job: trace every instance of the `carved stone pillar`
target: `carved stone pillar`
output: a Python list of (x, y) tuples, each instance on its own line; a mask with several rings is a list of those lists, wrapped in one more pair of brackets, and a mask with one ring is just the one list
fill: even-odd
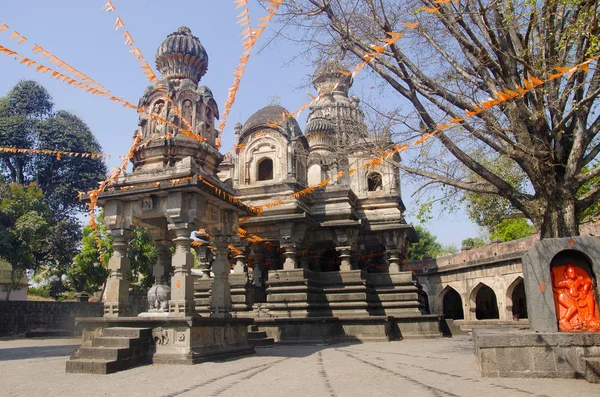
[(264, 287), (265, 272), (264, 261), (265, 257), (262, 245), (258, 244), (254, 244), (252, 247), (252, 255), (254, 259), (254, 264), (252, 280), (252, 284), (256, 287)]
[(339, 247), (336, 247), (336, 249), (339, 253), (340, 263), (340, 271), (348, 271), (353, 270), (351, 262), (351, 246), (343, 246)]
[(130, 268), (130, 262), (127, 253), (128, 243), (132, 234), (130, 230), (126, 229), (115, 229), (109, 231), (113, 239), (113, 252), (108, 264), (109, 274), (106, 289), (106, 297), (104, 305), (104, 317), (122, 317), (129, 315), (129, 283), (127, 279), (127, 273)]
[(234, 247), (238, 250), (239, 250), (234, 257), (235, 261), (235, 266), (234, 264), (233, 272), (237, 274), (243, 273), (247, 273), (247, 259), (244, 247)]
[(232, 304), (231, 299), (229, 277), (230, 269), (230, 265), (227, 257), (229, 252), (228, 245), (232, 237), (225, 235), (216, 235), (214, 239), (217, 252), (216, 257), (213, 263), (213, 272), (214, 276), (211, 295), (210, 305), (211, 317), (215, 317), (222, 318), (231, 316)]
[(172, 259), (172, 264), (174, 269), (174, 273), (171, 279), (171, 299), (169, 302), (169, 311), (171, 316), (186, 316), (194, 314), (194, 295), (193, 278), (191, 274), (191, 269), (194, 263), (193, 255), (191, 253), (191, 241), (190, 234), (195, 228), (193, 224), (189, 223), (179, 223), (169, 225), (169, 229), (174, 231), (176, 236), (173, 241), (175, 248), (175, 253)]
[(213, 253), (211, 249), (205, 245), (197, 248), (196, 250), (199, 263), (199, 267), (202, 272), (202, 279), (210, 279), (211, 263), (213, 260)]
[(388, 263), (388, 272), (391, 273), (396, 273), (400, 272), (400, 265), (402, 260), (401, 255), (401, 251), (398, 249), (388, 249), (386, 252)]
[(153, 275), (155, 279), (154, 284), (161, 285), (166, 285), (168, 282), (171, 264), (171, 254), (170, 250), (171, 242), (167, 241), (154, 241), (157, 248), (157, 259), (156, 263), (153, 268)]
[(289, 244), (285, 244), (281, 246), (283, 253), (285, 257), (285, 261), (283, 265), (283, 270), (292, 270), (297, 268), (296, 256), (296, 252), (297, 248), (295, 243), (290, 243)]

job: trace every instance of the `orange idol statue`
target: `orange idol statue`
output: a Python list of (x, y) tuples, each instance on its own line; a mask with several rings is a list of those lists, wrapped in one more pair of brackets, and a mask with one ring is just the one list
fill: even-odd
[(565, 266), (561, 266), (552, 268), (553, 288), (557, 316), (559, 327), (562, 331), (596, 331), (600, 330), (600, 320), (592, 286), (592, 280), (588, 274), (581, 268), (575, 267), (573, 263), (569, 263)]

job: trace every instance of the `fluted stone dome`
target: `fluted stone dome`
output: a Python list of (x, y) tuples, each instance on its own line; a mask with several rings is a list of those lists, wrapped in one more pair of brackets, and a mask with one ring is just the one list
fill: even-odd
[(333, 134), (335, 132), (333, 124), (329, 120), (321, 118), (315, 118), (310, 120), (307, 125), (305, 131), (306, 135), (313, 133), (320, 132), (329, 133)]
[(184, 26), (179, 28), (176, 32), (169, 34), (165, 40), (158, 48), (156, 54), (156, 66), (163, 78), (172, 79), (180, 79), (189, 78), (197, 84), (207, 71), (208, 65), (208, 55), (198, 38), (194, 36), (189, 28)]
[(352, 78), (348, 69), (338, 60), (329, 60), (315, 71), (312, 81), (315, 88), (320, 92), (324, 90), (329, 91), (336, 86), (335, 91), (339, 91), (347, 94), (349, 89), (352, 84)]
[(292, 117), (287, 118), (287, 120), (284, 120), (284, 115), (289, 113), (282, 105), (269, 105), (252, 114), (244, 124), (242, 130), (242, 135), (249, 131), (259, 127), (270, 128), (269, 124), (273, 122), (281, 122), (278, 129), (279, 130), (289, 137), (294, 137), (302, 134), (301, 130), (296, 120)]

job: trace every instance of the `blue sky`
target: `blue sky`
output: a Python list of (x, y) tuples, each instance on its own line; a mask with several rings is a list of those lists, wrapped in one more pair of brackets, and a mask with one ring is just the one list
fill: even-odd
[[(121, 37), (124, 31), (114, 29), (116, 14), (102, 11), (105, 0), (4, 0), (0, 10), (0, 24), (5, 23), (11, 28), (0, 33), (0, 44), (35, 60), (53, 66), (30, 51), (34, 43), (39, 45), (111, 90), (113, 94), (136, 104), (148, 83), (138, 64)], [(190, 27), (194, 35), (198, 36), (209, 55), (209, 68), (201, 83), (210, 87), (221, 109), (225, 101), (242, 48), (236, 16), (239, 12), (231, 0), (112, 0), (125, 25), (148, 62), (154, 68), (154, 55), (157, 47), (167, 35), (183, 25)], [(298, 48), (279, 43), (252, 55), (246, 70), (224, 134), (222, 151), (230, 150), (233, 140), (233, 127), (236, 122), (244, 122), (250, 115), (275, 99), (292, 112), (310, 99), (305, 88), (299, 88), (314, 71), (315, 67), (302, 60), (289, 61), (298, 53)], [(104, 152), (113, 155), (107, 165), (117, 165), (119, 155), (126, 154), (137, 125), (137, 113), (101, 97), (92, 95), (36, 72), (7, 57), (0, 55), (0, 96), (4, 94), (21, 79), (35, 79), (49, 90), (58, 109), (68, 110), (80, 116), (90, 127), (103, 147)], [(442, 219), (430, 220), (425, 226), (445, 244), (453, 243), (459, 246), (463, 238), (477, 236), (477, 227), (468, 221), (462, 213), (444, 215)], [(418, 223), (410, 213), (415, 211), (410, 195), (417, 187), (403, 184), (403, 195), (409, 222)], [(254, 25), (266, 12), (251, 0), (250, 14)], [(29, 39), (20, 45), (8, 38), (14, 29)], [(369, 84), (366, 74), (358, 77), (355, 92), (360, 96), (360, 86)], [(269, 32), (265, 32), (257, 47), (261, 47)], [(304, 125), (305, 113), (299, 122)]]

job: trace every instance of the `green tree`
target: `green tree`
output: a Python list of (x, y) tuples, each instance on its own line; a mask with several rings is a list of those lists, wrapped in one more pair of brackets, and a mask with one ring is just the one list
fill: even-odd
[(432, 234), (420, 225), (414, 226), (418, 237), (418, 242), (410, 244), (408, 251), (408, 260), (422, 260), (426, 256), (433, 258), (437, 257), (442, 249), (442, 244), (437, 241), (437, 237)]
[(7, 286), (6, 301), (10, 296), (10, 292), (19, 286), (25, 277), (27, 270), (35, 270), (41, 265), (48, 263), (51, 259), (48, 242), (52, 227), (51, 212), (47, 204), (43, 199), (43, 192), (33, 183), (26, 187), (22, 185), (1, 183), (0, 188), (0, 256), (7, 260), (12, 266), (11, 273), (11, 285)]
[[(53, 112), (53, 105), (51, 97), (45, 88), (33, 81), (21, 81), (0, 100), (0, 146), (30, 149), (42, 149), (77, 152), (101, 152), (101, 147), (87, 126), (80, 118), (66, 111)], [(55, 156), (40, 154), (16, 153), (1, 152), (0, 157), (0, 173), (10, 182), (26, 184), (36, 181), (44, 194), (57, 219), (76, 215), (85, 208), (76, 198), (79, 191), (85, 191), (95, 188), (100, 180), (105, 179), (106, 167), (101, 159), (96, 158), (63, 156), (59, 161)]]
[(462, 247), (465, 249), (470, 249), (479, 248), (483, 247), (487, 245), (486, 241), (483, 238), (479, 237), (471, 237), (463, 240), (462, 241)]
[[(581, 214), (600, 199), (600, 184), (578, 197), (579, 188), (600, 174), (600, 166), (592, 165), (600, 152), (600, 114), (596, 111), (600, 92), (600, 70), (595, 63), (567, 73), (536, 87), (531, 82), (533, 77), (540, 79), (562, 68), (580, 64), (598, 52), (598, 2), (590, 0), (518, 0), (506, 2), (466, 0), (441, 4), (432, 0), (379, 0), (334, 1), (330, 0), (298, 0), (283, 3), (280, 13), (281, 22), (288, 30), (279, 37), (306, 43), (308, 48), (298, 48), (319, 59), (324, 57), (351, 58), (347, 64), (354, 65), (392, 32), (404, 32), (405, 37), (386, 48), (367, 66), (376, 80), (377, 96), (385, 99), (386, 106), (377, 107), (376, 113), (384, 115), (394, 130), (396, 143), (412, 142), (418, 136), (435, 133), (435, 137), (422, 145), (419, 155), (394, 164), (405, 171), (423, 178), (429, 188), (441, 184), (468, 192), (500, 196), (532, 221), (542, 238), (578, 235)], [(515, 186), (480, 159), (497, 159), (501, 157), (511, 162), (526, 178), (522, 186)], [(515, 98), (468, 117), (466, 112), (478, 111), (477, 105), (488, 98), (504, 100), (507, 96)], [(450, 129), (440, 130), (439, 126), (448, 122), (449, 118), (462, 119)], [(415, 29), (405, 29), (406, 22), (419, 22)], [(437, 8), (439, 12), (430, 13), (422, 7)], [(527, 84), (533, 87), (519, 95)]]
[[(91, 295), (104, 286), (108, 275), (107, 263), (113, 251), (113, 239), (107, 231), (103, 221), (103, 213), (97, 218), (97, 226), (95, 230), (88, 226), (84, 227), (80, 253), (75, 256), (73, 264), (67, 271), (68, 281), (72, 289), (79, 292), (84, 291)], [(129, 242), (128, 257), (130, 261), (130, 269), (127, 275), (128, 280), (134, 289), (147, 290), (154, 282), (152, 271), (157, 259), (157, 251), (146, 229), (142, 227), (136, 227)]]
[(535, 232), (535, 228), (524, 218), (520, 218), (516, 219), (505, 219), (501, 221), (490, 235), (490, 239), (499, 239), (503, 242), (519, 239), (531, 236)]
[(97, 228), (93, 229), (87, 224), (83, 229), (80, 252), (74, 258), (72, 266), (66, 272), (69, 284), (71, 288), (78, 292), (85, 292), (91, 295), (96, 292), (105, 285), (108, 274), (107, 264), (113, 250), (112, 245), (113, 241), (111, 236), (107, 232), (103, 220), (103, 213), (97, 219)]

